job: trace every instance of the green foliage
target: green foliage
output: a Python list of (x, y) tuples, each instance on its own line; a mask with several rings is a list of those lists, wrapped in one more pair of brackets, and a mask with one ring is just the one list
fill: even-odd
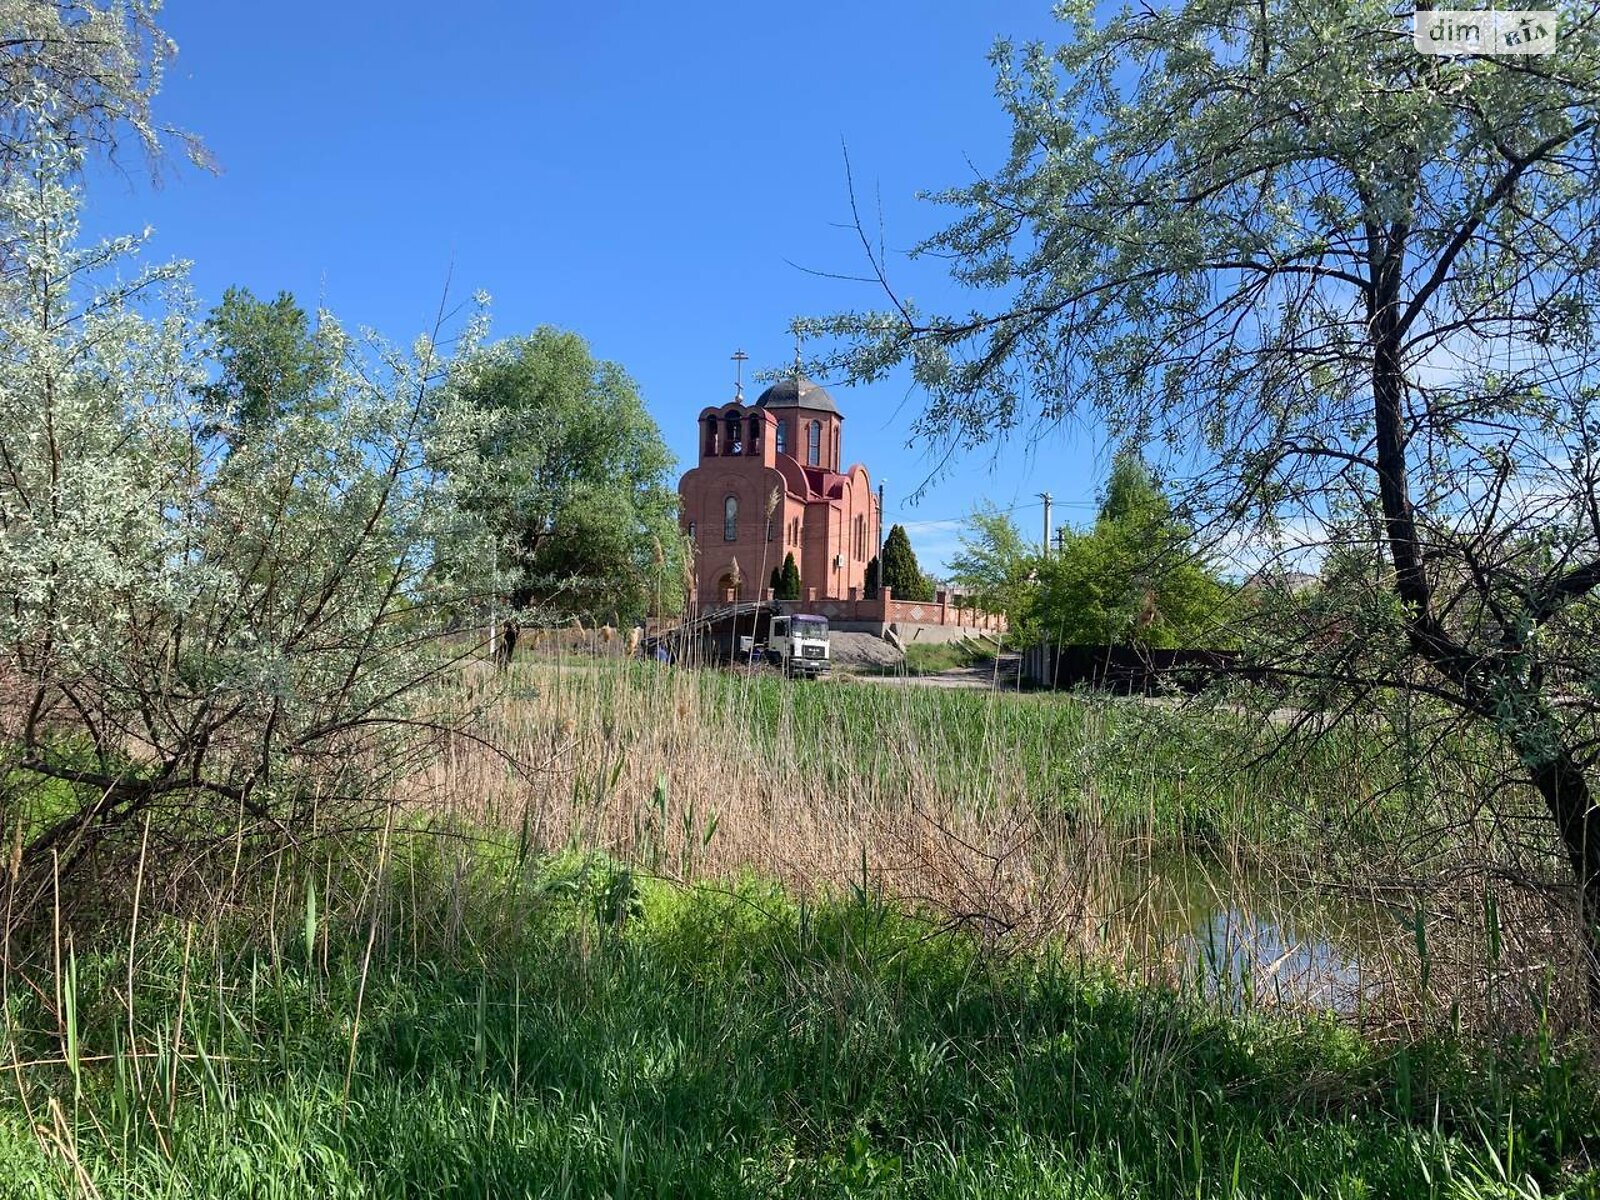
[[(1575, 295), (1552, 307), (1551, 286), (1590, 269), (1588, 242), (1600, 189), (1571, 179), (1570, 162), (1600, 112), (1600, 38), (1588, 27), (1561, 42), (1535, 75), (1420, 54), (1403, 38), (1373, 36), (1390, 11), (1380, 4), (1191, 0), (1155, 7), (1060, 6), (1060, 44), (997, 42), (989, 56), (1010, 135), (996, 147), (999, 166), (979, 178), (931, 194), (956, 215), (918, 249), (946, 258), (972, 309), (929, 314), (907, 307), (800, 322), (802, 331), (846, 339), (822, 368), (868, 380), (905, 363), (930, 396), (916, 431), (937, 445), (986, 445), (1034, 421), (1051, 428), (1092, 421), (1123, 437), (1218, 455), (1227, 467), (1217, 486), (1269, 507), (1294, 506), (1299, 468), (1323, 487), (1333, 474), (1375, 485), (1361, 452), (1373, 430), (1373, 328), (1350, 337), (1378, 278), (1407, 312), (1409, 346), (1448, 337), (1461, 321), (1508, 320), (1543, 348), (1578, 348), (1595, 325), (1596, 298)], [(1476, 402), (1520, 419), (1542, 383), (1544, 408), (1565, 394), (1556, 356), (1511, 387), (1478, 376)], [(1504, 430), (1474, 426), (1483, 409), (1467, 404), (1461, 412), (1430, 414), (1486, 446), (1505, 445)], [(1508, 234), (1533, 220), (1549, 234), (1526, 247)], [(1461, 279), (1461, 287), (1436, 290), (1441, 278)], [(1390, 239), (1373, 258), (1372, 236)], [(1323, 461), (1327, 449), (1357, 457)]]
[[(1060, 4), (1061, 45), (997, 43), (991, 57), (1009, 130), (993, 170), (931, 196), (956, 215), (916, 253), (946, 262), (957, 286), (950, 311), (919, 312), (886, 280), (892, 304), (797, 325), (834, 348), (810, 366), (829, 377), (873, 382), (904, 366), (928, 397), (913, 434), (951, 452), (1080, 425), (1103, 431), (1113, 444), (1159, 449), (1183, 475), (1185, 503), (1208, 535), (1268, 561), (1335, 544), (1386, 561), (1387, 616), (1366, 588), (1325, 591), (1325, 620), (1263, 631), (1283, 676), (1315, 681), (1319, 707), (1341, 717), (1367, 713), (1376, 692), (1395, 687), (1446, 706), (1435, 726), (1482, 725), (1515, 751), (1518, 775), (1541, 791), (1581, 884), (1596, 1005), (1600, 1005), (1600, 820), (1593, 751), (1600, 725), (1600, 642), (1593, 635), (1600, 585), (1598, 438), (1600, 291), (1572, 284), (1595, 276), (1600, 177), (1588, 170), (1600, 117), (1600, 31), (1581, 21), (1527, 71), (1503, 59), (1419, 53), (1376, 0), (1178, 0), (1158, 5)], [(1103, 583), (1133, 566), (1124, 546), (1096, 545), (1060, 565), (1071, 591), (1098, 589), (1086, 614), (1064, 607), (1050, 618), (1114, 640), (1188, 641), (1207, 588), (1176, 597)], [(1418, 739), (1423, 775), (1449, 769)]]
[[(66, 785), (67, 809), (46, 825), (24, 815), (23, 874), (38, 878), (118, 861), (118, 837), (152, 813), (154, 841), (175, 856), (218, 835), (229, 803), (261, 827), (240, 841), (241, 861), (314, 818), (327, 831), (370, 818), (393, 777), (415, 763), (414, 704), (451, 659), (437, 650), (445, 596), (429, 569), (429, 548), (474, 526), (428, 469), (453, 451), (432, 438), (420, 414), (450, 404), (440, 385), (453, 367), (429, 337), (418, 338), (414, 355), (351, 338), (328, 316), (311, 344), (292, 302), (261, 307), (238, 292), (208, 330), (193, 322), (179, 267), (162, 266), (116, 278), (137, 242), (78, 245), (80, 153), (49, 140), (31, 148), (26, 167), (0, 180), (0, 226), (19, 268), (0, 279), (0, 339), (10, 346), (4, 390), (27, 403), (0, 404), (0, 588), (11, 600), (0, 617), (5, 672), (26, 694), (0, 721), (16, 770)], [(225, 454), (207, 454), (207, 437), (230, 404), (247, 417)], [(470, 349), (480, 330), (475, 320), (459, 331), (458, 346)]]
[[(1264, 729), (1245, 714), (1169, 707), (1105, 696), (869, 686), (793, 688), (775, 674), (750, 676), (710, 670), (689, 673), (695, 712), (740, 714), (725, 732), (745, 758), (776, 779), (804, 762), (835, 795), (873, 794), (891, 807), (936, 794), (955, 811), (981, 811), (994, 804), (1000, 779), (1020, 804), (1032, 796), (1048, 814), (1092, 821), (1110, 835), (1175, 849), (1190, 840), (1214, 846), (1230, 859), (1282, 866), (1314, 861), (1320, 869), (1382, 861), (1396, 874), (1410, 869), (1386, 857), (1397, 848), (1418, 845), (1432, 822), (1447, 822), (1451, 812), (1440, 795), (1407, 795), (1405, 759), (1367, 727), (1333, 731)], [(634, 707), (654, 712), (660, 707), (659, 670), (641, 662), (620, 668), (540, 676), (574, 712), (601, 704), (605, 722)], [(1460, 745), (1462, 764), (1481, 760), (1482, 745)], [(906, 771), (900, 745), (916, 746), (915, 770)], [(1430, 842), (1429, 864), (1441, 853), (1438, 838)], [(1464, 775), (1453, 786), (1467, 788), (1474, 777)], [(1537, 815), (1537, 801), (1517, 811)], [(1282, 756), (1269, 754), (1282, 738)]]
[(875, 555), (869, 561), (866, 567), (864, 579), (864, 599), (877, 599), (880, 585), (881, 567), (879, 557)]
[(163, 140), (175, 136), (185, 144), (192, 159), (203, 163), (206, 158), (197, 139), (158, 122), (151, 108), (175, 46), (156, 21), (161, 7), (159, 0), (126, 0), (112, 5), (97, 0), (2, 0), (0, 22), (5, 28), (4, 58), (0, 68), (0, 108), (5, 114), (8, 135), (0, 141), (0, 175), (9, 176), (44, 140), (113, 154), (129, 134), (154, 165), (164, 151)]
[(1030, 587), (1029, 577), (1035, 566), (1036, 550), (1026, 542), (1016, 524), (1009, 515), (986, 503), (973, 512), (960, 536), (960, 550), (950, 561), (950, 578), (970, 596), (975, 607), (984, 612), (1006, 615), (1014, 620), (1021, 616)]
[(799, 600), (802, 595), (802, 582), (796, 561), (791, 551), (786, 556), (782, 567), (776, 571), (775, 598), (786, 600)]
[(953, 578), (970, 592), (979, 608), (1007, 614), (1010, 640), (1024, 644), (1042, 639), (1058, 644), (1139, 644), (1156, 647), (1193, 646), (1220, 649), (1227, 645), (1228, 590), (1194, 555), (1190, 529), (1176, 517), (1165, 494), (1138, 455), (1124, 452), (1115, 459), (1094, 526), (1087, 532), (1065, 531), (1056, 552), (1045, 558), (1027, 543), (1010, 517), (989, 507), (973, 513), (961, 538), (962, 550), (952, 561)]
[(1066, 534), (1058, 552), (1038, 565), (1038, 588), (1030, 615), (1032, 628), (1055, 643), (1217, 647), (1223, 642), (1228, 590), (1194, 558), (1189, 529), (1175, 517), (1165, 496), (1139, 457), (1125, 453), (1116, 458), (1092, 531)]
[[(1536, 1064), (1443, 1039), (1374, 1045), (1331, 1019), (1226, 1014), (1197, 1000), (1126, 987), (1049, 955), (988, 957), (975, 937), (936, 931), (861, 887), (838, 899), (799, 902), (761, 883), (683, 890), (561, 860), (459, 880), (419, 849), (376, 928), (365, 910), (329, 923), (317, 957), (288, 954), (268, 936), (212, 938), (169, 926), (142, 940), (133, 998), (121, 954), (78, 955), (66, 979), (76, 1021), (69, 1066), (19, 1066), (0, 1103), (0, 1161), (9, 1195), (69, 1195), (86, 1179), (105, 1200), (157, 1195), (355, 1198), (378, 1195), (1023, 1196), (1375, 1197), (1588, 1194), (1584, 1147), (1597, 1121), (1593, 1073), (1578, 1057), (1547, 1053)], [(61, 1061), (55, 1019), (42, 992), (17, 989), (0, 1028), (18, 1063)], [(37, 1112), (52, 1111), (54, 1137), (40, 1137)]]
[(205, 330), (214, 340), (218, 377), (196, 391), (202, 410), (209, 416), (211, 431), (222, 432), (232, 443), (263, 434), (295, 411), (327, 411), (332, 399), (325, 392), (333, 374), (335, 348), (312, 333), (306, 314), (285, 291), (269, 303), (257, 300), (248, 289), (229, 288), (206, 322)]
[(902, 524), (892, 526), (884, 541), (880, 571), (881, 585), (890, 589), (894, 599), (928, 601), (933, 600), (934, 588), (932, 581), (922, 573), (906, 532)]
[(913, 642), (905, 647), (905, 670), (914, 675), (933, 674), (958, 668), (966, 668), (993, 663), (995, 648), (965, 639), (957, 642), (941, 643)]
[(632, 621), (660, 603), (671, 611), (681, 598), (681, 541), (677, 534), (676, 499), (667, 476), (674, 462), (628, 375), (615, 363), (596, 361), (579, 335), (546, 327), (490, 346), (460, 376), (456, 395), (479, 419), (473, 433), (474, 457), (456, 467), (456, 483), (468, 508), (481, 516), (496, 536), (501, 551), (496, 586), (520, 610), (540, 610), (555, 620)]

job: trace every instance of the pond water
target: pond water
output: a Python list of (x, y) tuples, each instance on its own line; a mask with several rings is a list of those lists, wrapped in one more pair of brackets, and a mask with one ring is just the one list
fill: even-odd
[(1382, 904), (1285, 876), (1229, 869), (1194, 858), (1151, 861), (1123, 874), (1106, 925), (1118, 928), (1142, 960), (1171, 963), (1184, 984), (1229, 1007), (1247, 1007), (1257, 1000), (1309, 1002), (1339, 1011), (1354, 1011), (1378, 961), (1389, 966), (1410, 942), (1408, 915)]

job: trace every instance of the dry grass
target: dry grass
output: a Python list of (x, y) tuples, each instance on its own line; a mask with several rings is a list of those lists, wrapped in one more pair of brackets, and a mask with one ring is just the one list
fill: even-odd
[[(949, 793), (907, 725), (881, 729), (882, 749), (871, 763), (858, 761), (859, 731), (839, 727), (823, 733), (820, 752), (795, 735), (797, 718), (791, 705), (759, 735), (751, 707), (735, 704), (694, 670), (623, 669), (577, 657), (519, 664), (482, 735), (491, 746), (457, 741), (434, 768), (408, 781), (408, 799), (426, 809), (494, 828), (526, 828), (537, 847), (594, 847), (677, 880), (730, 880), (755, 872), (803, 895), (869, 883), (888, 895), (1006, 931), (1057, 932), (1081, 901), (1090, 863), (1104, 850), (1092, 837), (1072, 837), (1061, 820), (1020, 801), (1029, 791), (1021, 763), (997, 751), (979, 805)], [(491, 687), (497, 682), (481, 674), (472, 686)], [(510, 767), (507, 758), (536, 768), (526, 772)]]
[[(1054, 945), (1144, 983), (1217, 991), (1252, 1002), (1329, 1005), (1373, 1023), (1541, 1026), (1577, 985), (1569, 919), (1559, 902), (1480, 867), (1490, 847), (1458, 841), (1433, 875), (1401, 877), (1387, 846), (1414, 845), (1432, 821), (1401, 804), (1380, 812), (1392, 781), (1354, 744), (1312, 773), (1305, 762), (1254, 774), (1215, 769), (1174, 765), (1175, 759), (1206, 757), (1205, 739), (1164, 747), (1128, 733), (1125, 705), (872, 687), (843, 680), (817, 684), (554, 655), (519, 664), (505, 677), (479, 671), (465, 682), (474, 696), (491, 696), (481, 742), (456, 740), (435, 767), (407, 781), (407, 802), (433, 819), (519, 834), (534, 850), (601, 850), (645, 873), (673, 880), (724, 883), (755, 873), (802, 897), (867, 888), (942, 923), (969, 926), (996, 947)], [(1163, 729), (1205, 718), (1167, 712)]]
[[(316, 1194), (462, 1189), (511, 1194), (620, 1191), (616, 1178), (665, 1194), (772, 1194), (799, 1169), (853, 1194), (904, 1194), (973, 1160), (966, 1194), (1024, 1178), (1055, 1194), (1069, 1165), (1084, 1194), (1318, 1195), (1332, 1163), (1372, 1195), (1420, 1195), (1423, 1182), (1474, 1169), (1487, 1197), (1531, 1161), (1552, 1181), (1586, 1178), (1595, 1096), (1587, 1041), (1562, 1037), (1578, 1012), (1560, 905), (1476, 863), (1470, 824), (1426, 849), (1448, 860), (1423, 889), (1393, 873), (1412, 811), (1383, 807), (1392, 782), (1360, 742), (1333, 746), (1316, 766), (1239, 768), (1236, 718), (1108, 703), (782, 680), (559, 656), (501, 674), (473, 669), (439, 700), (448, 712), (484, 714), (417, 773), (375, 836), (306, 837), (198, 918), (172, 920), (141, 837), (124, 933), (89, 941), (55, 909), (50, 938), (0, 992), (0, 1062), (9, 1058), (0, 1157), (33, 1194)], [(751, 1183), (750, 1164), (773, 1164), (774, 1178)], [(592, 1137), (601, 1113), (621, 1141)]]

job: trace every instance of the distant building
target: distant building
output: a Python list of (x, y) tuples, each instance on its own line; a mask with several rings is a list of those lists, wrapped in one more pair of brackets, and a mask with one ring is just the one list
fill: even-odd
[(792, 552), (800, 572), (803, 599), (856, 600), (864, 595), (866, 564), (878, 553), (879, 515), (868, 472), (860, 463), (845, 467), (842, 451), (842, 415), (824, 388), (797, 374), (766, 389), (752, 405), (744, 404), (741, 388), (730, 403), (704, 409), (699, 416), (699, 463), (683, 475), (679, 483), (680, 520), (695, 549), (695, 602), (704, 605), (766, 598), (771, 573)]

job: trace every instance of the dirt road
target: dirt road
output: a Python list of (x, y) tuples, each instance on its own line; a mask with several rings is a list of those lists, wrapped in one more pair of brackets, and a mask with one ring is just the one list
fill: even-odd
[(850, 680), (898, 686), (918, 686), (965, 690), (987, 690), (1012, 691), (1017, 689), (1020, 670), (1020, 655), (1002, 653), (997, 660), (976, 666), (956, 668), (929, 674), (913, 674), (902, 672), (890, 674), (850, 674)]

